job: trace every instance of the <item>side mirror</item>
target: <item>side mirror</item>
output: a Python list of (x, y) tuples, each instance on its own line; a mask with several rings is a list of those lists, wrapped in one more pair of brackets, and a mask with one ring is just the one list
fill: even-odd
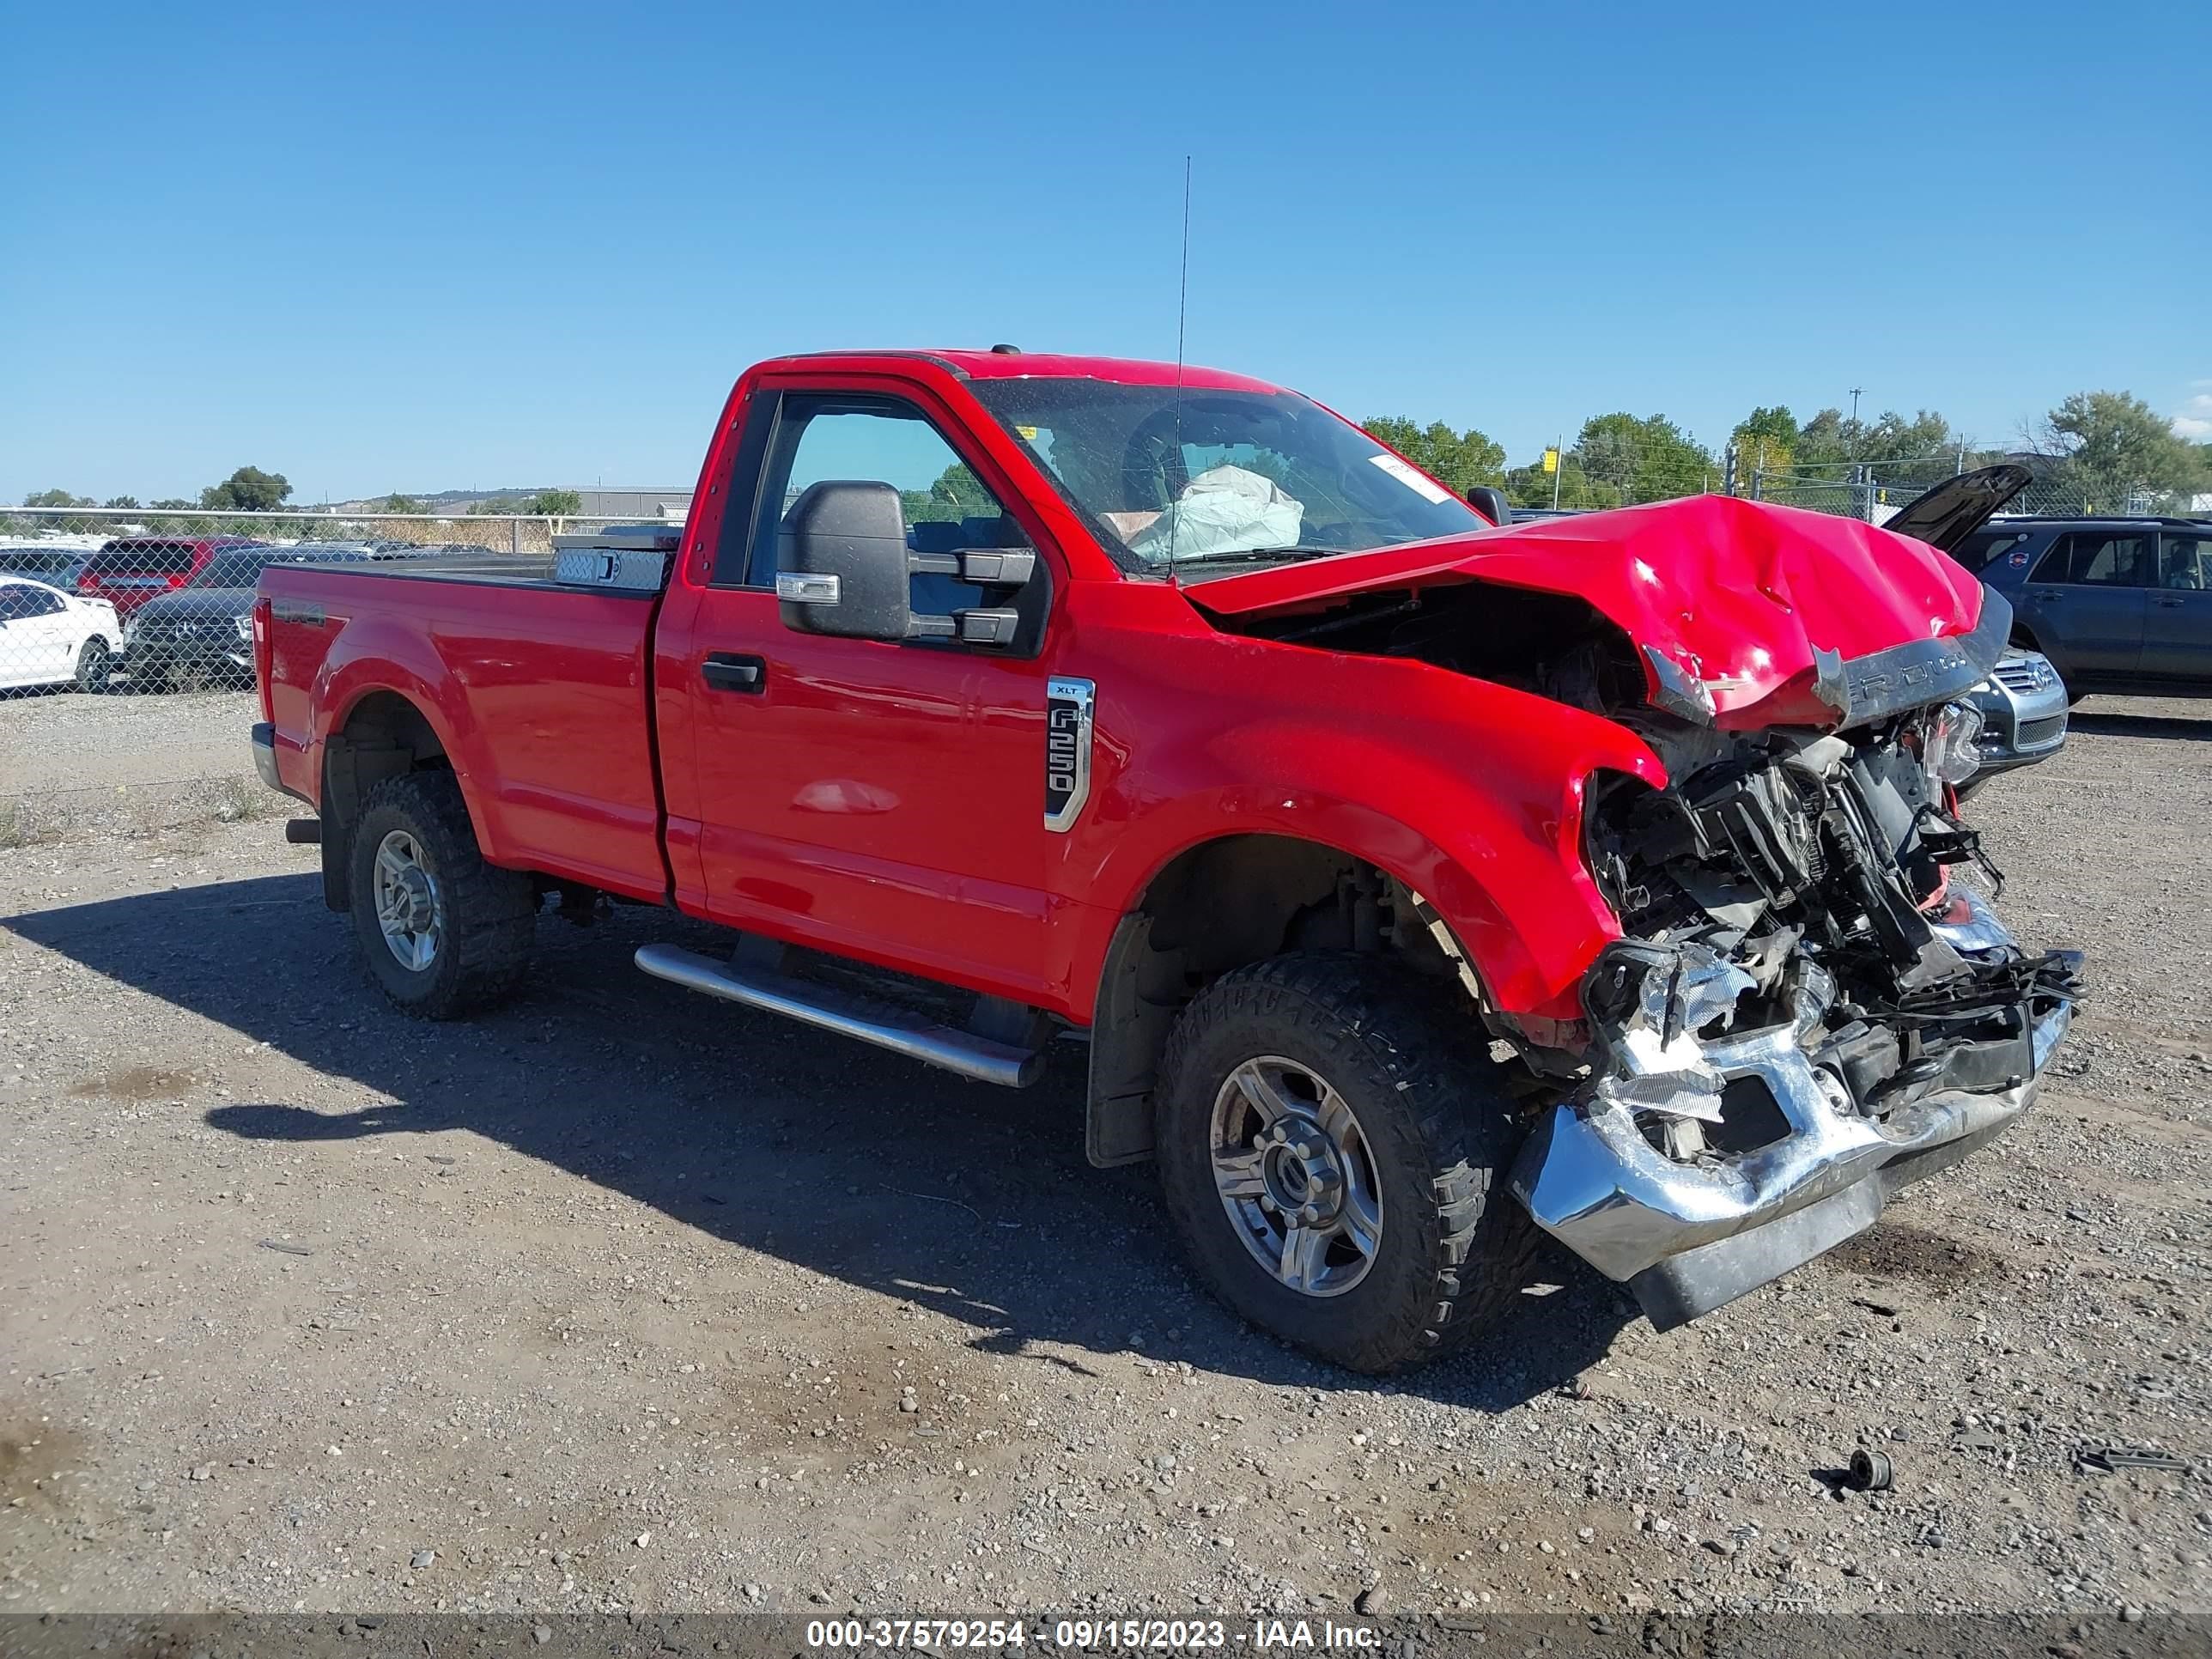
[(902, 503), (897, 489), (888, 483), (824, 480), (810, 486), (786, 514), (780, 532), (776, 586), (782, 623), (796, 632), (889, 641), (904, 641), (910, 632), (909, 568)]
[(1480, 513), (1494, 525), (1503, 526), (1512, 523), (1512, 509), (1504, 492), (1496, 487), (1477, 485), (1466, 490), (1466, 500)]
[(889, 483), (824, 480), (805, 489), (785, 515), (780, 532), (776, 588), (782, 623), (797, 632), (892, 642), (913, 639), (939, 639), (1000, 647), (1018, 643), (1021, 615), (1012, 605), (960, 609), (946, 615), (916, 614), (912, 609), (912, 576), (945, 575), (1010, 599), (1036, 571), (1036, 553), (1030, 547), (953, 548), (945, 552), (921, 553), (909, 550), (901, 494)]

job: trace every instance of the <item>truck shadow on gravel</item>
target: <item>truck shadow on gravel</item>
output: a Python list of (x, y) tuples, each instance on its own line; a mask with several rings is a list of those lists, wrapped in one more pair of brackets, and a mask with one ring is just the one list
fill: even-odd
[(2203, 741), (2212, 740), (2212, 704), (2207, 704), (2208, 714), (2201, 718), (2121, 712), (2075, 712), (2069, 717), (2068, 733)]
[[(657, 911), (628, 910), (586, 930), (542, 921), (537, 970), (517, 1001), (474, 1022), (434, 1025), (398, 1016), (368, 984), (355, 957), (350, 921), (323, 911), (317, 878), (304, 873), (221, 883), (17, 915), (0, 925), (150, 996), (229, 1028), (313, 1070), (387, 1097), (389, 1103), (336, 1112), (280, 1100), (217, 1105), (205, 1122), (242, 1139), (268, 1142), (391, 1140), (464, 1130), (662, 1211), (719, 1243), (756, 1250), (963, 1322), (971, 1346), (1088, 1373), (1090, 1356), (1126, 1352), (1279, 1384), (1324, 1389), (1380, 1387), (1494, 1413), (1566, 1383), (1603, 1356), (1632, 1311), (1619, 1291), (1546, 1243), (1521, 1305), (1471, 1356), (1380, 1384), (1310, 1360), (1227, 1315), (1188, 1273), (1147, 1168), (1098, 1172), (1082, 1156), (1084, 1049), (1063, 1042), (1042, 1084), (1019, 1092), (975, 1085), (838, 1038), (701, 999), (638, 973), (629, 960), (638, 944), (673, 937), (711, 950), (717, 934)], [(434, 1148), (468, 1177), (465, 1141)], [(161, 1067), (159, 1054), (123, 1057)]]

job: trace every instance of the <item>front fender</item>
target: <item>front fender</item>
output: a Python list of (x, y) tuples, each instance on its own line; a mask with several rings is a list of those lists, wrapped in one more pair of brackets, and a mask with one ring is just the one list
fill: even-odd
[[(1582, 972), (1619, 927), (1584, 866), (1580, 844), (1583, 796), (1591, 773), (1610, 769), (1664, 784), (1664, 767), (1639, 738), (1600, 716), (1419, 664), (1366, 659), (1360, 665), (1392, 713), (1348, 720), (1346, 708), (1257, 708), (1227, 723), (1151, 729), (1147, 744), (1121, 750), (1127, 763), (1101, 787), (1070, 859), (1071, 892), (1096, 908), (1073, 977), (1094, 988), (1115, 923), (1139, 905), (1151, 882), (1177, 856), (1204, 842), (1244, 834), (1279, 835), (1323, 844), (1372, 864), (1424, 895), (1452, 927), (1498, 1010), (1530, 1024), (1577, 1020)], [(1100, 750), (1111, 757), (1114, 708), (1102, 696)]]

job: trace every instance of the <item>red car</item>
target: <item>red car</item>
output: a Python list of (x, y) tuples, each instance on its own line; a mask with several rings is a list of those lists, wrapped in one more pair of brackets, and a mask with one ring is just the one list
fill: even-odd
[(118, 538), (107, 542), (88, 560), (76, 579), (79, 593), (107, 600), (124, 618), (150, 599), (188, 583), (222, 549), (262, 545), (250, 538), (230, 536), (186, 538), (147, 536)]
[[(1977, 760), (1967, 697), (2007, 645), (2007, 606), (1929, 544), (1855, 521), (1715, 496), (1503, 529), (1350, 423), (1299, 395), (1225, 372), (998, 350), (787, 357), (747, 372), (722, 413), (684, 531), (615, 533), (534, 568), (501, 559), (267, 570), (256, 607), (262, 775), (316, 806), (327, 904), (351, 915), (370, 973), (401, 1010), (443, 1018), (514, 992), (545, 900), (577, 916), (607, 901), (657, 906), (732, 929), (727, 957), (651, 944), (637, 965), (675, 983), (1010, 1086), (1036, 1082), (1055, 1032), (1088, 1041), (1087, 1147), (1098, 1164), (1158, 1159), (1169, 1208), (1204, 1277), (1242, 1315), (1343, 1364), (1385, 1370), (1462, 1346), (1516, 1297), (1534, 1224), (1630, 1289), (1662, 1327), (1711, 1310), (1870, 1224), (1896, 1188), (1987, 1142), (2028, 1105), (2071, 1016), (2076, 957), (2023, 951), (1954, 870), (1980, 856), (1955, 794)], [(891, 970), (872, 1000), (811, 975), (792, 945)]]

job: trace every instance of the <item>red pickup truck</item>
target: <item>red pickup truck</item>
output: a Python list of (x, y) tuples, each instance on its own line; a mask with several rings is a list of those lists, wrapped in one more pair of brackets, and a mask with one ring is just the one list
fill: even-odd
[[(647, 973), (1006, 1085), (1033, 1083), (1048, 1042), (1070, 1029), (1089, 1041), (1088, 1152), (1099, 1165), (1157, 1158), (1169, 1206), (1205, 1279), (1248, 1318), (1350, 1367), (1384, 1370), (1458, 1347), (1517, 1291), (1534, 1220), (1671, 1326), (1717, 1307), (1870, 1224), (1894, 1190), (1987, 1141), (2028, 1104), (2072, 1012), (2077, 957), (2019, 948), (1958, 867), (1987, 861), (1955, 799), (1977, 756), (1968, 692), (2008, 644), (2007, 607), (1923, 539), (1853, 521), (1718, 497), (1500, 526), (1348, 422), (1297, 394), (1224, 372), (994, 349), (792, 356), (748, 371), (727, 400), (680, 537), (629, 532), (536, 564), (501, 558), (268, 570), (257, 605), (262, 775), (317, 808), (326, 903), (352, 915), (369, 969), (399, 1008), (437, 1018), (482, 1006), (517, 987), (540, 912), (635, 902), (727, 926), (727, 958), (653, 944), (636, 955)], [(1969, 476), (1897, 523), (1955, 541), (2003, 499), (2002, 470)]]

